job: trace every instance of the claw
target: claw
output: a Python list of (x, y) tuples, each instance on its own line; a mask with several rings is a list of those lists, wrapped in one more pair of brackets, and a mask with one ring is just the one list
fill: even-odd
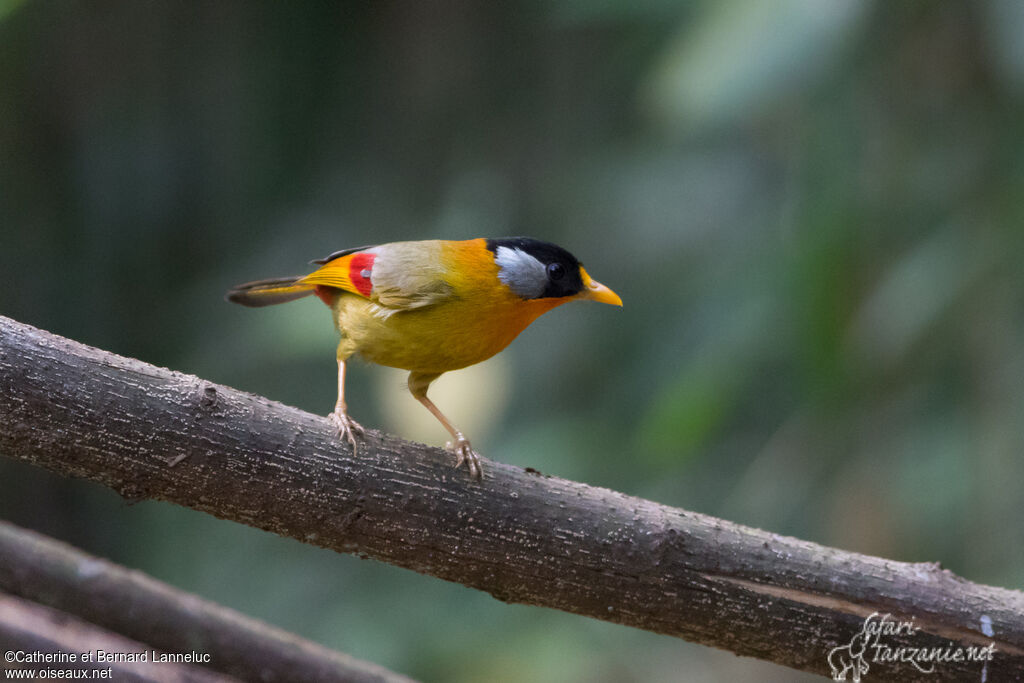
[(458, 468), (465, 464), (471, 477), (478, 480), (482, 478), (482, 468), (479, 459), (479, 455), (473, 450), (469, 441), (463, 437), (460, 436), (455, 443), (449, 442), (446, 443), (446, 448), (456, 456), (456, 461), (454, 468)]
[(356, 433), (361, 437), (364, 433), (364, 428), (356, 422), (346, 413), (336, 411), (328, 415), (328, 418), (337, 430), (339, 438), (347, 440), (352, 447), (353, 453), (353, 457), (357, 452), (357, 443), (355, 437)]

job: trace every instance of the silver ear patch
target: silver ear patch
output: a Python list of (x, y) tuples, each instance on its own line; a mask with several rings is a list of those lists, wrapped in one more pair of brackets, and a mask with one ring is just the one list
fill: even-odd
[(498, 278), (517, 295), (526, 299), (538, 298), (543, 294), (547, 285), (546, 266), (536, 258), (521, 250), (504, 246), (499, 246), (496, 252), (495, 261), (499, 267)]

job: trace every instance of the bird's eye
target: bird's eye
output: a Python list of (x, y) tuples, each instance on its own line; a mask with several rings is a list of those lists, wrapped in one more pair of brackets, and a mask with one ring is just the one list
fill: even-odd
[(553, 281), (561, 280), (565, 275), (565, 268), (561, 263), (552, 263), (547, 266), (547, 271), (548, 277)]

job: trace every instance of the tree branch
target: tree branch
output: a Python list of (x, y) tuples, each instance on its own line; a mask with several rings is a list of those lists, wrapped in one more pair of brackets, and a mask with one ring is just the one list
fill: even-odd
[[(210, 656), (206, 668), (228, 674), (235, 680), (271, 682), (344, 681), (355, 683), (401, 682), (410, 680), (379, 667), (331, 650), (169, 586), (146, 575), (84, 553), (62, 543), (0, 521), (0, 590), (46, 607), (21, 604), (13, 598), (0, 602), (0, 642), (7, 636), (26, 650), (78, 652), (103, 649), (109, 652), (136, 652), (155, 649), (168, 653), (196, 652)], [(52, 640), (57, 644), (49, 649), (39, 644)], [(90, 623), (79, 625), (68, 614)], [(48, 616), (57, 609), (60, 618)], [(26, 620), (23, 613), (37, 616)], [(114, 634), (94, 628), (94, 624)]]
[(883, 643), (891, 648), (996, 647), (992, 661), (942, 661), (927, 675), (907, 663), (871, 664), (874, 680), (961, 680), (974, 677), (1001, 680), (1024, 677), (1024, 593), (970, 583), (932, 564), (910, 564), (851, 553), (765, 532), (621, 494), (492, 462), (481, 483), (452, 468), (446, 452), (369, 431), (355, 458), (325, 419), (252, 395), (79, 344), (0, 317), (0, 453), (62, 473), (96, 480), (128, 497), (166, 500), (321, 546), (373, 558), (486, 591), (501, 600), (551, 607), (673, 636), (813, 672), (829, 674), (828, 651), (850, 644), (872, 612), (890, 613), (897, 619), (913, 619), (915, 631), (886, 635)]
[(61, 660), (53, 662), (19, 660), (0, 662), (0, 670), (43, 670), (86, 671), (96, 677), (104, 677), (91, 672), (110, 669), (108, 680), (150, 682), (155, 680), (166, 681), (187, 681), (191, 683), (227, 683), (245, 680), (216, 674), (196, 665), (173, 662), (159, 664), (160, 677), (155, 679), (151, 662), (86, 662), (81, 660), (81, 653), (90, 652), (126, 653), (149, 652), (147, 646), (99, 628), (92, 624), (69, 616), (65, 613), (5, 594), (0, 592), (0, 640), (5, 654), (12, 652), (74, 655), (74, 662)]

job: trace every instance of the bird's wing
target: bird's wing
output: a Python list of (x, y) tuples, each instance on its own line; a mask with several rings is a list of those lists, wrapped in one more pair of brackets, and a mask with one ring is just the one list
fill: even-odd
[(303, 283), (336, 288), (362, 296), (383, 307), (395, 310), (415, 309), (433, 305), (453, 296), (453, 289), (446, 278), (441, 257), (442, 242), (436, 240), (392, 243), (359, 250), (345, 250), (331, 255), (318, 270), (302, 279)]
[(366, 251), (375, 248), (377, 245), (367, 245), (367, 246), (352, 248), (336, 251), (323, 258), (311, 261), (312, 264), (323, 265), (341, 257), (353, 254), (357, 252)]

